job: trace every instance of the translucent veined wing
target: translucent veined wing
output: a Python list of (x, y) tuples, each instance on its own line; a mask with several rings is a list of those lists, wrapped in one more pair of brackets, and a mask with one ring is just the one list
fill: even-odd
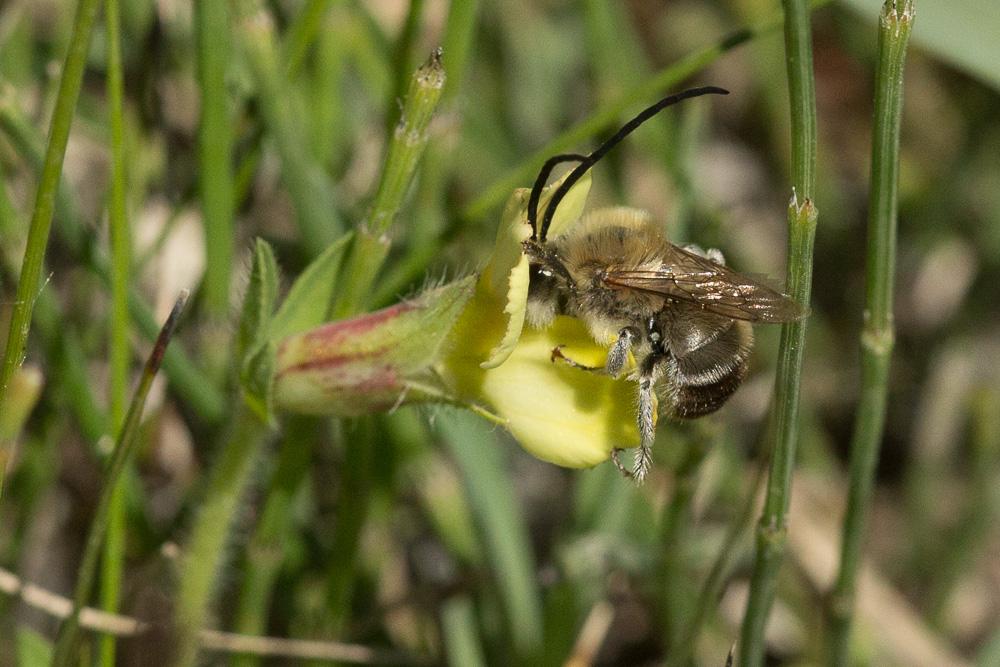
[(637, 290), (700, 305), (708, 311), (731, 318), (753, 322), (774, 323), (793, 321), (804, 316), (806, 312), (796, 301), (759, 281), (669, 243), (661, 265), (655, 269), (634, 269), (622, 268), (609, 270), (604, 277), (604, 282), (613, 287)]

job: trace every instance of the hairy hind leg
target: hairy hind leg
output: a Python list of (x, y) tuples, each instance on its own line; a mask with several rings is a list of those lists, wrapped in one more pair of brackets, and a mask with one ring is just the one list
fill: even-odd
[(639, 382), (639, 407), (637, 415), (637, 419), (640, 436), (640, 444), (635, 456), (632, 473), (637, 484), (641, 484), (651, 468), (652, 462), (652, 448), (655, 438), (658, 409), (658, 400), (653, 387), (655, 381), (651, 373), (641, 375)]
[(620, 461), (619, 456), (621, 449), (615, 449), (612, 453), (612, 460), (621, 473), (627, 477), (633, 478), (637, 484), (641, 484), (644, 480), (652, 466), (652, 448), (655, 438), (658, 413), (658, 400), (655, 390), (655, 386), (657, 371), (657, 363), (664, 358), (659, 355), (652, 355), (644, 361), (639, 378), (637, 424), (640, 436), (640, 443), (636, 452), (632, 470), (628, 470)]

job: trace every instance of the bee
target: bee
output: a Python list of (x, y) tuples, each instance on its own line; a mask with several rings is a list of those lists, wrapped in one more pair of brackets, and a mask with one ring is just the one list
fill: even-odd
[[(641, 441), (631, 471), (619, 461), (620, 448), (612, 451), (613, 462), (623, 474), (641, 482), (649, 471), (657, 418), (660, 414), (677, 419), (695, 418), (717, 411), (737, 389), (745, 376), (753, 343), (752, 323), (784, 323), (804, 317), (806, 311), (793, 299), (754, 278), (728, 268), (720, 251), (671, 244), (649, 214), (634, 209), (614, 208), (588, 214), (566, 233), (549, 240), (546, 236), (557, 206), (575, 182), (613, 147), (657, 112), (682, 100), (707, 94), (728, 94), (723, 88), (703, 87), (672, 95), (647, 108), (588, 156), (569, 154), (553, 156), (543, 165), (529, 197), (528, 220), (533, 233), (522, 245), (531, 262), (527, 317), (529, 325), (540, 329), (549, 325), (557, 315), (569, 315), (583, 322), (596, 342), (610, 347), (604, 367), (586, 367), (563, 355), (559, 346), (552, 351), (552, 359), (578, 368), (619, 378), (627, 371), (638, 386), (637, 421)], [(552, 195), (540, 221), (538, 207), (542, 190), (555, 166), (565, 162), (578, 163)]]

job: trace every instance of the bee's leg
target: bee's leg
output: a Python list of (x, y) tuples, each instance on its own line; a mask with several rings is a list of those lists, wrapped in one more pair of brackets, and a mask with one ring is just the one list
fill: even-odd
[(626, 477), (632, 477), (633, 475), (632, 471), (625, 467), (621, 462), (619, 456), (624, 449), (620, 448), (614, 448), (611, 453), (611, 457), (613, 462), (621, 474)]
[(640, 370), (639, 383), (637, 421), (640, 438), (640, 442), (632, 470), (628, 470), (620, 461), (619, 456), (621, 449), (612, 450), (611, 458), (616, 466), (623, 475), (633, 478), (637, 484), (642, 484), (652, 465), (652, 448), (655, 438), (658, 413), (658, 398), (655, 391), (655, 385), (658, 374), (658, 363), (664, 359), (664, 355), (654, 354), (645, 359)]
[(655, 438), (658, 413), (658, 400), (654, 388), (654, 376), (651, 369), (644, 368), (639, 380), (639, 403), (637, 417), (640, 439), (640, 445), (636, 454), (632, 474), (637, 484), (641, 484), (651, 467), (652, 463), (652, 448)]
[(718, 248), (710, 248), (706, 250), (695, 244), (685, 244), (682, 249), (710, 260), (725, 267), (725, 259), (723, 253)]
[(635, 341), (639, 338), (640, 334), (639, 330), (632, 326), (626, 326), (620, 330), (618, 338), (612, 347), (609, 351), (605, 367), (607, 372), (611, 377), (616, 378), (620, 375), (628, 360), (628, 356)]
[(562, 352), (562, 345), (558, 345), (550, 352), (550, 361), (555, 362), (559, 360), (565, 363), (571, 367), (580, 370), (597, 373), (604, 373), (605, 369), (601, 367), (588, 366), (580, 363), (566, 356)]

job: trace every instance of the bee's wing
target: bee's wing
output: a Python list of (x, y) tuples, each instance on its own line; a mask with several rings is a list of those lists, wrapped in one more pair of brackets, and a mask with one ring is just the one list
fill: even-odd
[(700, 305), (706, 310), (731, 318), (753, 322), (773, 323), (793, 321), (804, 316), (806, 312), (795, 300), (756, 280), (669, 243), (661, 266), (656, 269), (610, 269), (603, 279), (610, 286), (651, 293)]

